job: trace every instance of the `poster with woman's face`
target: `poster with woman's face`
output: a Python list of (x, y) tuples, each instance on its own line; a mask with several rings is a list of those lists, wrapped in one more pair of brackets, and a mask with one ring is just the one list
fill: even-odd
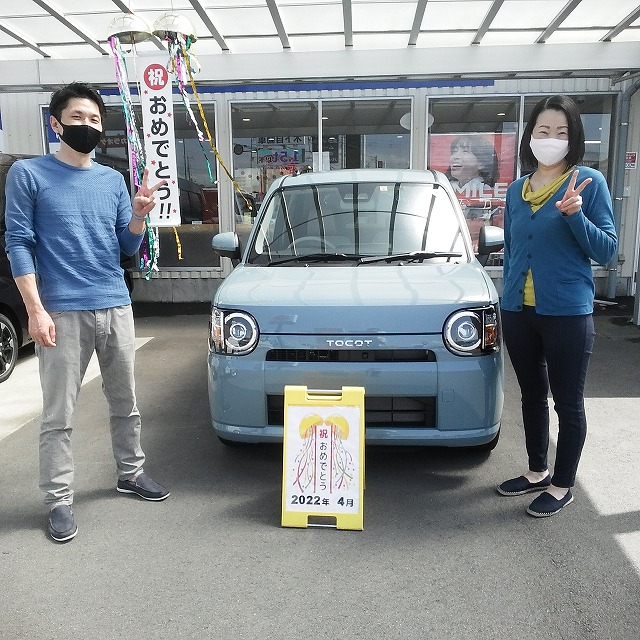
[(447, 175), (459, 200), (466, 218), (474, 244), (476, 249), (480, 226), (487, 224), (503, 227), (504, 209), (507, 187), (515, 178), (515, 167), (517, 139), (515, 133), (462, 133), (458, 134), (430, 134), (429, 139), (429, 156), (428, 168), (441, 171)]

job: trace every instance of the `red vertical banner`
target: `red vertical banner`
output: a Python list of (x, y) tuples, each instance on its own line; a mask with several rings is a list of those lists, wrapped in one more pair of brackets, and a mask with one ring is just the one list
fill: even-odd
[(164, 179), (168, 182), (156, 191), (156, 204), (150, 215), (151, 226), (166, 227), (177, 226), (181, 224), (177, 165), (175, 149), (176, 145), (173, 113), (172, 85), (170, 77), (165, 67), (158, 62), (148, 62), (142, 65), (140, 87), (146, 166), (149, 170), (149, 183), (154, 184)]

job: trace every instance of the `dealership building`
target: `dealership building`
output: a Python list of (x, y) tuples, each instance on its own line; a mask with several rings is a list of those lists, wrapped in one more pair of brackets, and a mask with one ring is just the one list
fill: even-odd
[[(528, 116), (541, 97), (559, 93), (571, 95), (580, 107), (586, 134), (585, 164), (602, 171), (610, 187), (619, 239), (618, 255), (610, 265), (593, 265), (598, 299), (635, 296), (634, 322), (640, 324), (637, 287), (638, 259), (640, 251), (640, 7), (635, 0), (605, 3), (600, 0), (398, 0), (130, 0), (84, 0), (67, 13), (42, 0), (5, 3), (0, 11), (0, 151), (13, 154), (40, 154), (54, 151), (58, 143), (49, 127), (47, 109), (52, 90), (73, 81), (91, 82), (102, 93), (108, 110), (104, 138), (94, 158), (129, 174), (132, 156), (128, 126), (145, 120), (140, 98), (148, 65), (168, 69), (170, 80), (177, 60), (188, 63), (188, 84), (173, 83), (173, 135), (179, 191), (179, 219), (157, 229), (159, 246), (156, 269), (135, 271), (134, 300), (161, 302), (206, 301), (233, 266), (211, 250), (211, 237), (219, 231), (236, 231), (243, 240), (251, 229), (252, 213), (275, 178), (287, 173), (354, 168), (436, 169), (450, 173), (452, 155), (460, 137), (494, 148), (495, 174), (481, 186), (460, 187), (458, 193), (472, 236), (480, 224), (501, 224), (506, 186), (520, 175), (518, 144)], [(174, 31), (184, 35), (188, 50), (173, 51), (163, 36)], [(486, 267), (500, 290), (502, 266), (498, 253)], [(124, 69), (129, 93), (116, 80)], [(122, 58), (118, 59), (111, 35), (118, 39)]]

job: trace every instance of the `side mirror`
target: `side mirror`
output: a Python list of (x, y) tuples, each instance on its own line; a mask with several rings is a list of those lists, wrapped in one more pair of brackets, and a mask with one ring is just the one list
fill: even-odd
[(491, 253), (500, 252), (504, 246), (504, 231), (502, 228), (494, 226), (482, 226), (479, 233), (478, 248), (478, 259), (481, 264), (485, 266)]
[(226, 257), (234, 261), (240, 260), (241, 254), (240, 240), (235, 232), (223, 232), (213, 236), (212, 243), (212, 249), (222, 257)]

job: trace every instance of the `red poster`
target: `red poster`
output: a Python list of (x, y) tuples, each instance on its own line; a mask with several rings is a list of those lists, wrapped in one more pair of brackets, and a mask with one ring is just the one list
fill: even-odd
[(458, 134), (430, 134), (429, 139), (429, 157), (428, 168), (441, 171), (447, 175), (457, 195), (468, 223), (474, 245), (476, 247), (480, 227), (487, 224), (503, 227), (504, 208), (507, 187), (515, 179), (516, 153), (517, 138), (515, 133), (462, 133)]

